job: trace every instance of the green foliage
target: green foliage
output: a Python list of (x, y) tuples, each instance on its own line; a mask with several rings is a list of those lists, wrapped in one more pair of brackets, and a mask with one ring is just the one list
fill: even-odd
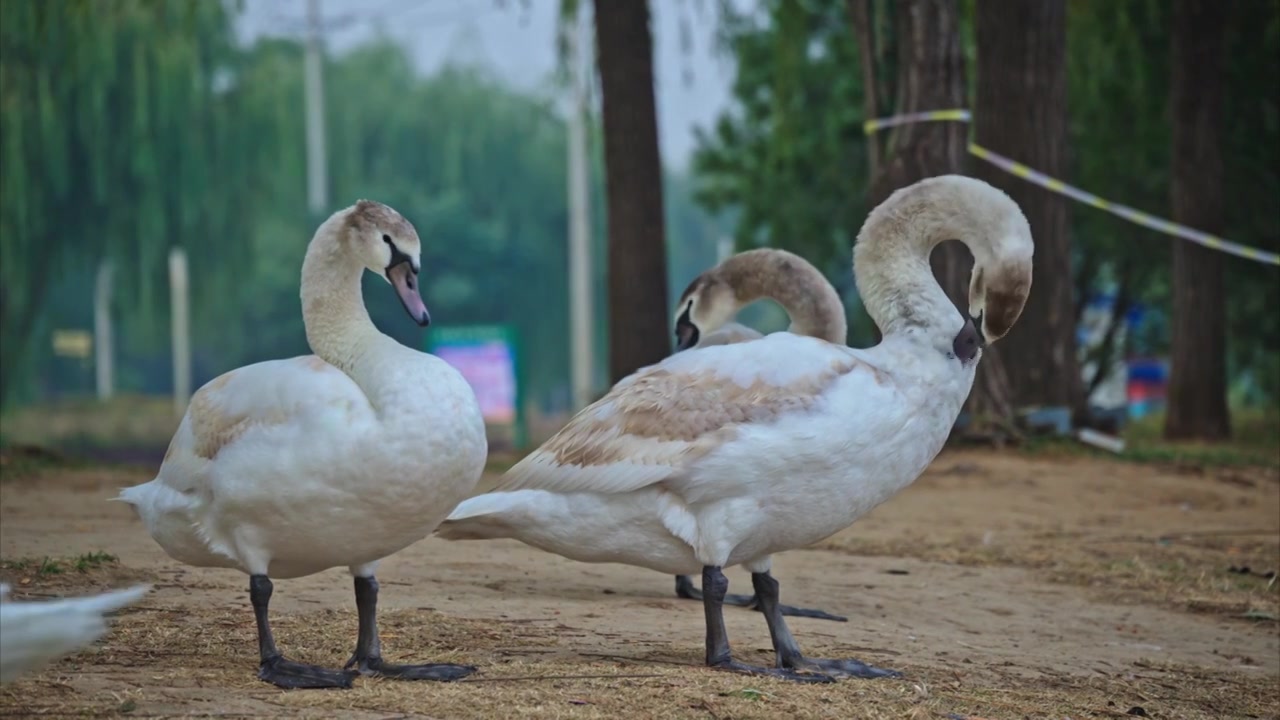
[[(765, 12), (746, 16), (726, 9), (722, 15), (721, 42), (737, 61), (738, 73), (733, 86), (734, 107), (720, 118), (712, 131), (701, 135), (694, 163), (698, 200), (711, 211), (740, 210), (735, 239), (739, 250), (766, 245), (790, 249), (824, 270), (846, 297), (853, 295), (848, 261), (850, 249), (866, 211), (863, 201), (867, 177), (859, 59), (842, 3), (816, 3), (797, 0), (772, 0), (763, 3)], [(853, 315), (855, 339), (870, 341), (869, 325), (856, 323), (863, 315)]]
[[(1, 208), (5, 372), (25, 399), (91, 392), (93, 364), (50, 356), (49, 331), (56, 327), (91, 327), (93, 270), (102, 257), (115, 259), (117, 388), (123, 393), (157, 393), (171, 390), (166, 255), (174, 244), (190, 252), (194, 380), (197, 385), (237, 365), (308, 352), (298, 298), (301, 259), (319, 219), (306, 212), (303, 47), (293, 40), (264, 38), (248, 48), (233, 45), (223, 4), (160, 0), (46, 3), (18, 0), (1, 4), (5, 123), (0, 138), (20, 155), (5, 155)], [(566, 128), (550, 100), (514, 92), (480, 70), (452, 66), (429, 78), (419, 75), (405, 50), (383, 37), (329, 60), (324, 68), (331, 209), (370, 197), (393, 205), (415, 224), (424, 242), (423, 294), (438, 324), (512, 323), (520, 333), (527, 397), (560, 410), (568, 399)], [(689, 201), (687, 184), (676, 181), (667, 188), (672, 281), (681, 287), (714, 260), (714, 225)], [(377, 325), (408, 346), (423, 347), (423, 332), (407, 319), (383, 279), (366, 277), (366, 301)], [(604, 197), (598, 136), (591, 139), (596, 307), (604, 298)], [(20, 348), (36, 361), (9, 376), (10, 348)], [(598, 357), (602, 359), (608, 314), (597, 310)], [(41, 92), (51, 92), (53, 110), (38, 114)], [(121, 434), (94, 432), (94, 443)], [(101, 94), (92, 112), (77, 110)], [(59, 34), (56, 42), (41, 39), (40, 32)]]
[[(87, 307), (84, 291), (98, 261), (109, 258), (123, 266), (127, 282), (119, 283), (132, 304), (153, 308), (170, 246), (185, 245), (194, 268), (216, 261), (234, 263), (246, 257), (245, 220), (251, 199), (252, 160), (228, 133), (235, 109), (216, 89), (216, 78), (232, 59), (230, 20), (221, 3), (191, 3), (180, 0), (122, 0), (111, 2), (47, 2), (16, 0), (0, 4), (0, 104), (3, 113), (0, 209), (0, 311), (6, 335), (0, 366), (0, 392), (7, 396), (32, 346), (28, 341), (48, 316), (38, 310), (60, 286), (71, 288)], [(197, 298), (211, 298), (226, 290), (209, 277), (192, 282)]]
[[(1069, 63), (1072, 181), (1096, 194), (1163, 217), (1171, 217), (1169, 181), (1171, 133), (1169, 113), (1171, 7), (1166, 2), (1147, 0), (1128, 3), (1073, 2), (1069, 6)], [(1230, 51), (1225, 59), (1225, 132), (1222, 142), (1226, 171), (1226, 226), (1221, 230), (1228, 239), (1274, 251), (1280, 248), (1280, 216), (1274, 210), (1274, 199), (1280, 196), (1280, 70), (1273, 59), (1280, 54), (1280, 2), (1233, 3), (1228, 27)], [(1103, 212), (1079, 206), (1072, 213), (1077, 255), (1077, 290), (1090, 293), (1111, 290), (1120, 273), (1129, 272), (1136, 300), (1164, 310), (1169, 304), (1168, 265), (1173, 238), (1134, 225)], [(1233, 374), (1250, 371), (1262, 394), (1274, 400), (1280, 396), (1280, 332), (1272, 310), (1280, 303), (1280, 270), (1233, 257), (1227, 261), (1228, 355)], [(1160, 323), (1130, 348), (1155, 355), (1167, 351), (1168, 335)]]
[[(843, 3), (820, 3), (803, 0), (766, 0), (751, 17), (722, 11), (721, 41), (738, 66), (732, 105), (709, 134), (702, 136), (694, 166), (698, 201), (713, 211), (738, 211), (738, 247), (784, 246), (819, 264), (853, 303), (847, 267), (848, 249), (868, 209), (863, 206), (867, 174), (862, 111), (861, 62)], [(1160, 0), (1109, 3), (1072, 0), (1068, 7), (1068, 62), (1071, 182), (1101, 196), (1164, 217), (1170, 217), (1170, 5)], [(1273, 208), (1280, 191), (1280, 42), (1280, 1), (1233, 3), (1226, 60), (1225, 159), (1228, 239), (1274, 251), (1280, 248), (1280, 215)], [(1133, 300), (1167, 313), (1169, 249), (1176, 240), (1098, 210), (1076, 204), (1071, 213), (1078, 300), (1113, 291), (1123, 279)], [(1227, 261), (1229, 355), (1233, 378), (1251, 377), (1256, 396), (1280, 399), (1280, 324), (1273, 318), (1280, 301), (1280, 269), (1234, 258)], [(1130, 351), (1162, 355), (1168, 348), (1167, 319), (1155, 312), (1140, 335), (1129, 338)], [(879, 49), (896, 41), (886, 0), (873, 0), (873, 29)], [(971, 95), (976, 54), (972, 30), (973, 0), (962, 3), (961, 38), (968, 63)], [(853, 343), (871, 341), (863, 313), (850, 312)], [(880, 82), (887, 85), (895, 69), (879, 62)], [(880, 98), (881, 112), (890, 112), (891, 98)]]

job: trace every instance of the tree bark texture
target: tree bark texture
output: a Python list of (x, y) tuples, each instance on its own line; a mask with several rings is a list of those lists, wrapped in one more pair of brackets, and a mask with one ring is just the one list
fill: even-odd
[(595, 22), (598, 64), (602, 88), (604, 153), (606, 170), (608, 246), (609, 364), (611, 382), (616, 382), (643, 366), (657, 362), (669, 354), (671, 342), (668, 311), (662, 182), (655, 100), (650, 16), (647, 0), (595, 0)]
[[(1224, 223), (1224, 168), (1220, 145), (1222, 124), (1224, 43), (1227, 5), (1213, 0), (1175, 0), (1172, 43), (1172, 204), (1174, 221), (1209, 233), (1220, 234)], [(1171, 368), (1164, 433), (1167, 439), (1221, 440), (1231, 435), (1226, 382), (1224, 256), (1219, 252), (1188, 242), (1175, 239), (1172, 251), (1172, 331)]]
[[(952, 0), (905, 0), (894, 4), (897, 53), (895, 108), (881, 108), (875, 98), (883, 94), (877, 87), (864, 87), (867, 118), (884, 115), (966, 107), (964, 61), (960, 36), (959, 5)], [(967, 128), (958, 122), (925, 122), (898, 126), (869, 137), (874, 163), (869, 193), (869, 207), (879, 205), (895, 190), (932, 176), (965, 173), (967, 154)], [(993, 346), (984, 352), (975, 384), (966, 406), (972, 417), (993, 419), (1006, 426), (1013, 413), (1008, 401), (1008, 380), (1000, 357)], [(967, 315), (968, 282), (973, 258), (959, 242), (947, 242), (937, 248), (930, 259), (935, 274), (947, 295)], [(874, 55), (869, 0), (847, 0), (847, 7), (865, 65)], [(874, 73), (864, 68), (864, 82), (873, 82)]]
[[(1054, 177), (1065, 178), (1067, 163), (1066, 0), (1007, 1), (977, 0), (975, 25), (978, 54), (976, 105), (974, 109), (975, 141), (984, 147)], [(1018, 323), (1001, 342), (1015, 406), (1067, 406), (1080, 419), (1087, 409), (1078, 361), (1068, 216), (1070, 200), (981, 161), (975, 175), (1007, 193), (1021, 208), (1029, 221), (1035, 245), (1032, 293)]]

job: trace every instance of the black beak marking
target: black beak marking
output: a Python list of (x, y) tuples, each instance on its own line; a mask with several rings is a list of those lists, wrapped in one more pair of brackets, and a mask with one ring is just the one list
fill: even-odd
[(682, 351), (693, 347), (700, 341), (700, 332), (696, 325), (693, 324), (690, 318), (689, 310), (687, 307), (677, 321), (675, 333), (677, 342), (677, 351)]
[(983, 323), (985, 312), (985, 308), (982, 312), (981, 310), (975, 320), (975, 327), (977, 334), (979, 347), (984, 348), (986, 347), (987, 343), (983, 329)]
[(419, 274), (419, 268), (413, 264), (410, 257), (399, 249), (395, 243), (388, 240), (387, 243), (391, 251), (391, 258), (389, 263), (385, 269), (389, 280), (389, 270), (402, 263), (409, 263), (412, 274), (415, 275)]

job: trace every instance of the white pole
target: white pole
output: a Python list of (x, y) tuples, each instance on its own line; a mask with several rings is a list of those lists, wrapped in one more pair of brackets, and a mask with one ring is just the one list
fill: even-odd
[(174, 389), (174, 406), (177, 416), (181, 417), (185, 412), (191, 392), (191, 358), (189, 316), (189, 294), (186, 253), (182, 248), (172, 248), (169, 257), (169, 270), (171, 289), (171, 323)]
[(572, 88), (568, 127), (568, 187), (570, 216), (569, 239), (569, 254), (572, 386), (574, 410), (580, 409), (591, 402), (593, 391), (593, 300), (591, 290), (591, 267), (588, 151), (586, 125), (586, 83), (589, 76), (584, 71), (585, 59), (589, 57), (590, 42), (583, 42), (586, 15), (580, 8), (568, 32), (567, 44)]
[(309, 29), (305, 53), (305, 123), (307, 158), (307, 193), (309, 209), (316, 214), (323, 213), (328, 206), (327, 187), (327, 163), (325, 141), (324, 96), (322, 70), (323, 56), (320, 0), (307, 0), (307, 16)]
[(111, 317), (112, 279), (112, 265), (110, 260), (102, 260), (98, 266), (95, 286), (94, 309), (94, 334), (96, 386), (98, 399), (104, 401), (111, 399), (114, 393), (113, 343)]
[(732, 236), (722, 236), (718, 239), (717, 246), (717, 253), (718, 257), (717, 262), (722, 262), (727, 259), (733, 254), (734, 242)]

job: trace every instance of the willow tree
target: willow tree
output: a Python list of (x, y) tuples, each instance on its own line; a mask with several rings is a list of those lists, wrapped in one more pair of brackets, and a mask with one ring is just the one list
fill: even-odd
[[(246, 247), (240, 221), (245, 215), (249, 189), (234, 164), (242, 157), (228, 141), (227, 121), (231, 113), (215, 87), (233, 54), (230, 20), (221, 3), (189, 3), (178, 0), (125, 0), (113, 3), (14, 1), (0, 3), (0, 103), (5, 119), (0, 135), (4, 156), (0, 197), (0, 319), (5, 339), (0, 345), (0, 400), (9, 401), (42, 337), (46, 317), (42, 310), (51, 289), (60, 285), (83, 289), (85, 281), (69, 282), (67, 278), (89, 278), (96, 263), (111, 257), (121, 270), (119, 286), (131, 291), (121, 299), (146, 309), (154, 304), (170, 247), (184, 245), (195, 268), (236, 261)], [(196, 295), (213, 296), (226, 289), (197, 276), (192, 286)]]

